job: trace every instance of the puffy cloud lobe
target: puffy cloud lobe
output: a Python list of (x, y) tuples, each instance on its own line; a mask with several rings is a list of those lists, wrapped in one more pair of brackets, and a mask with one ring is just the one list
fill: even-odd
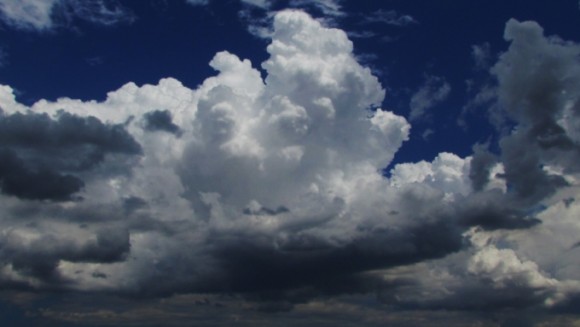
[(500, 288), (507, 288), (520, 285), (535, 289), (552, 288), (557, 282), (556, 280), (547, 278), (538, 270), (538, 266), (533, 262), (529, 261), (521, 261), (512, 250), (506, 249), (498, 249), (492, 246), (475, 254), (469, 262), (468, 271), (475, 274), (489, 281), (493, 287)]
[[(569, 279), (560, 275), (560, 279), (553, 278), (541, 269), (537, 263), (520, 257), (529, 254), (535, 257), (540, 262), (544, 260), (536, 253), (524, 252), (518, 255), (515, 250), (508, 248), (498, 248), (498, 244), (502, 241), (507, 241), (511, 238), (508, 235), (477, 233), (472, 236), (473, 242), (477, 250), (469, 260), (468, 265), (468, 271), (486, 284), (492, 286), (495, 292), (500, 292), (511, 289), (521, 293), (534, 293), (533, 298), (541, 305), (551, 308), (566, 305), (567, 301), (575, 296), (579, 290), (580, 284), (577, 279)], [(554, 226), (545, 226), (542, 233)]]
[[(219, 193), (223, 201), (236, 201), (238, 206), (243, 206), (255, 199), (267, 207), (287, 206), (292, 212), (292, 206), (285, 202), (316, 188), (323, 194), (328, 176), (348, 167), (354, 175), (357, 165), (363, 169), (378, 169), (389, 162), (402, 141), (407, 138), (408, 124), (400, 117), (378, 110), (370, 120), (366, 118), (368, 108), (379, 103), (385, 93), (368, 69), (360, 67), (352, 57), (352, 45), (342, 31), (323, 28), (319, 23), (298, 12), (284, 12), (276, 15), (274, 40), (268, 49), (272, 57), (262, 65), (268, 73), (264, 86), (257, 71), (253, 70), (246, 61), (240, 62), (234, 55), (219, 53), (211, 64), (221, 72), (216, 80), (210, 79), (203, 84), (212, 85), (215, 80), (225, 84), (212, 89), (199, 102), (198, 117), (201, 142), (193, 144), (186, 150), (187, 161), (198, 167), (182, 172), (186, 185), (198, 185), (202, 191)], [(271, 187), (283, 183), (285, 188)], [(349, 136), (344, 135), (344, 130), (349, 130)], [(312, 35), (318, 35), (319, 39), (312, 39)], [(245, 76), (245, 80), (239, 80), (240, 76)]]

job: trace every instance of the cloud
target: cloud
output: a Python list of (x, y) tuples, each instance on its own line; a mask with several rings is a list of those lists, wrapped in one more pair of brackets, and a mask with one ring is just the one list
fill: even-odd
[(109, 26), (125, 23), (132, 23), (136, 18), (133, 13), (116, 0), (62, 0), (61, 7), (58, 13), (64, 17), (69, 22), (75, 19), (81, 19), (93, 24)]
[(20, 1), (6, 0), (0, 0), (0, 17), (4, 23), (14, 28), (25, 30), (33, 30), (44, 31), (49, 30), (61, 25), (67, 25), (74, 19), (79, 19), (87, 21), (91, 23), (102, 25), (112, 25), (120, 23), (132, 22), (135, 19), (133, 14), (115, 0), (91, 0), (87, 1), (73, 0), (24, 0)]
[(4, 233), (1, 243), (4, 251), (0, 254), (2, 260), (10, 262), (9, 266), (3, 268), (3, 274), (10, 272), (20, 277), (15, 282), (22, 282), (26, 280), (39, 280), (44, 282), (48, 288), (53, 287), (49, 284), (56, 285), (60, 283), (66, 283), (66, 278), (59, 273), (59, 263), (63, 260), (69, 262), (98, 263), (111, 263), (124, 260), (130, 248), (129, 235), (126, 230), (104, 229), (97, 232), (94, 236), (84, 240), (76, 239), (72, 237), (60, 236), (55, 233), (44, 233), (44, 235), (26, 235), (22, 233)]
[(36, 29), (41, 30), (50, 28), (52, 24), (51, 14), (53, 6), (60, 0), (39, 1), (33, 0), (26, 0), (18, 2), (9, 0), (4, 0), (0, 2), (0, 10), (2, 14), (2, 18), (4, 22), (15, 27), (25, 29)]
[(252, 5), (262, 8), (266, 9), (270, 7), (271, 3), (271, 1), (269, 0), (242, 0), (242, 2)]
[(444, 78), (435, 76), (426, 76), (424, 84), (411, 98), (410, 105), (411, 110), (409, 116), (409, 120), (414, 121), (424, 119), (427, 114), (426, 110), (445, 100), (451, 92), (451, 86), (446, 82)]
[[(247, 27), (249, 33), (257, 37), (265, 39), (271, 39), (273, 31), (272, 28), (273, 18), (279, 8), (275, 10), (270, 9), (278, 3), (272, 0), (239, 0), (244, 5), (238, 14), (239, 17)], [(290, 0), (285, 7), (307, 11), (326, 25), (336, 25), (335, 20), (346, 15), (342, 9), (341, 0), (311, 0), (307, 1), (301, 0)], [(186, 0), (186, 2), (194, 6), (204, 6), (209, 5), (210, 0)]]
[(25, 163), (15, 152), (4, 149), (0, 156), (2, 163), (0, 167), (0, 178), (2, 191), (6, 194), (13, 195), (23, 199), (40, 200), (53, 200), (60, 201), (72, 199), (72, 195), (80, 190), (85, 185), (80, 179), (71, 175), (60, 174), (57, 172), (46, 169), (37, 171), (27, 168)]
[(475, 63), (476, 68), (481, 70), (490, 68), (489, 67), (489, 63), (491, 55), (490, 44), (488, 43), (484, 43), (480, 45), (473, 45), (472, 48), (472, 57)]
[[(0, 157), (0, 215), (0, 281), (6, 285), (33, 290), (87, 291), (153, 297), (184, 293), (234, 294), (257, 310), (274, 311), (294, 309), (327, 300), (375, 293), (380, 301), (395, 308), (475, 310), (483, 308), (540, 308), (547, 311), (564, 307), (577, 297), (580, 272), (576, 267), (578, 235), (576, 192), (576, 78), (578, 46), (543, 36), (537, 24), (509, 22), (505, 31), (511, 45), (491, 71), (498, 80), (499, 101), (518, 126), (500, 142), (501, 153), (492, 154), (482, 146), (475, 147), (473, 156), (464, 158), (444, 151), (430, 161), (394, 164), (388, 177), (381, 175), (409, 136), (411, 128), (406, 119), (380, 107), (386, 93), (370, 69), (357, 63), (352, 44), (344, 31), (326, 27), (302, 11), (287, 10), (275, 14), (268, 58), (261, 65), (263, 74), (249, 61), (226, 51), (217, 53), (209, 64), (217, 72), (194, 90), (169, 77), (154, 85), (127, 84), (107, 94), (105, 101), (42, 100), (29, 107), (18, 103), (10, 86), (0, 86)], [(416, 103), (419, 112), (444, 97), (446, 83), (440, 78), (430, 77)]]
[(331, 17), (340, 17), (345, 15), (345, 13), (342, 9), (341, 0), (315, 0), (311, 1), (301, 0), (290, 0), (289, 7), (306, 9), (304, 8), (313, 8), (320, 11), (324, 16)]
[[(268, 9), (271, 6), (272, 0), (240, 0), (242, 3), (254, 6), (260, 8), (264, 9)], [(211, 0), (186, 0), (186, 2), (192, 5), (197, 6), (208, 5), (210, 1)]]
[(94, 117), (81, 118), (61, 111), (54, 119), (45, 114), (22, 114), (18, 113), (0, 116), (0, 145), (2, 160), (0, 171), (1, 188), (4, 193), (27, 199), (70, 200), (72, 195), (80, 190), (85, 184), (75, 174), (92, 168), (101, 162), (108, 153), (121, 153), (131, 155), (139, 154), (141, 149), (138, 143), (120, 126), (107, 126)]
[(517, 130), (500, 142), (506, 179), (520, 197), (535, 200), (551, 195), (559, 188), (567, 184), (562, 175), (551, 173), (547, 166), (556, 166), (565, 173), (578, 173), (578, 143), (580, 139), (577, 132), (578, 120), (573, 108), (578, 107), (579, 95), (575, 86), (579, 81), (575, 72), (580, 70), (580, 66), (577, 60), (580, 47), (574, 44), (567, 44), (556, 38), (547, 38), (542, 35), (543, 31), (538, 24), (531, 22), (520, 23), (511, 19), (507, 24), (504, 38), (512, 42), (510, 48), (492, 69), (499, 82), (499, 96), (500, 104), (511, 118), (519, 124)]
[[(578, 45), (555, 37), (546, 37), (538, 23), (511, 20), (506, 24), (505, 37), (510, 43), (509, 49), (501, 55), (491, 71), (497, 82), (492, 93), (497, 108), (503, 110), (515, 126), (501, 137), (499, 154), (491, 153), (487, 146), (477, 145), (468, 165), (461, 169), (461, 159), (448, 154), (447, 164), (440, 165), (441, 155), (432, 162), (409, 163), (396, 165), (391, 172), (391, 182), (414, 191), (403, 198), (412, 205), (458, 218), (456, 223), (467, 227), (478, 226), (463, 233), (472, 245), (444, 258), (390, 270), (385, 273), (394, 282), (404, 278), (414, 280), (417, 284), (396, 287), (391, 294), (382, 298), (385, 303), (410, 308), (426, 308), (470, 310), (495, 310), (508, 307), (514, 308), (524, 316), (529, 309), (538, 312), (568, 311), (577, 301), (580, 274), (571, 261), (578, 256), (576, 249), (578, 224), (568, 219), (576, 212), (576, 204), (578, 173), (576, 165), (577, 148), (576, 119), (573, 113), (578, 101), (576, 74), (570, 74), (578, 69)], [(427, 200), (435, 190), (447, 190), (456, 200), (449, 205), (446, 213)], [(444, 173), (437, 179), (437, 171)], [(535, 323), (540, 318), (531, 318)]]
[(144, 116), (145, 125), (145, 129), (151, 131), (163, 131), (177, 135), (180, 131), (178, 126), (172, 122), (172, 117), (171, 113), (167, 110), (156, 110), (146, 113)]
[(209, 0), (186, 0), (186, 2), (192, 5), (207, 5), (209, 2)]
[(386, 10), (380, 9), (369, 14), (364, 16), (363, 22), (368, 24), (369, 23), (381, 23), (389, 25), (398, 26), (406, 26), (419, 23), (413, 17), (409, 15), (405, 15), (401, 14), (394, 10)]
[[(5, 278), (57, 286), (60, 279), (70, 288), (161, 294), (177, 291), (258, 291), (261, 272), (277, 271), (265, 285), (280, 290), (302, 286), (321, 287), (320, 263), (327, 262), (329, 279), (352, 278), (369, 267), (388, 265), (442, 255), (458, 246), (457, 233), (451, 230), (449, 243), (422, 245), (426, 252), (412, 248), (427, 241), (386, 226), (367, 235), (356, 230), (359, 224), (373, 225), (374, 211), (388, 210), (370, 207), (373, 213), (365, 213), (368, 202), (380, 203), (380, 198), (364, 196), (363, 191), (389, 187), (380, 172), (408, 136), (409, 126), (404, 118), (378, 108), (385, 92), (369, 69), (359, 65), (352, 53), (352, 44), (343, 31), (327, 28), (300, 11), (284, 11), (275, 15), (273, 40), (268, 49), (271, 57), (261, 65), (268, 72), (265, 81), (251, 63), (225, 51), (217, 54), (209, 64), (219, 72), (192, 91), (171, 78), (140, 87), (130, 83), (111, 93), (104, 102), (83, 101), (62, 98), (55, 102), (41, 101), (28, 108), (17, 103), (9, 87), (2, 88), (3, 141), (33, 173), (44, 168), (63, 178), (75, 178), (83, 182), (54, 196), (41, 198), (52, 202), (30, 202), (31, 196), (3, 197), (7, 212), (25, 214), (28, 220), (44, 220), (35, 229), (15, 232), (46, 237), (49, 226), (76, 222), (85, 227), (71, 227), (71, 238), (98, 237), (100, 229), (112, 227), (130, 233), (130, 260), (106, 264), (106, 259), (88, 265), (67, 252), (55, 250), (45, 268), (46, 273), (23, 274), (7, 259)], [(356, 265), (343, 272), (337, 262), (350, 258), (353, 251), (364, 254)], [(266, 261), (254, 278), (239, 261), (254, 262)], [(44, 256), (37, 247), (22, 247), (21, 256)], [(407, 243), (383, 254), (379, 246), (399, 242)], [(285, 273), (286, 261), (295, 262), (296, 276)], [(414, 224), (407, 226), (421, 236), (426, 229)], [(177, 250), (186, 245), (195, 250), (185, 254)], [(142, 269), (153, 260), (158, 264), (152, 269)], [(433, 223), (445, 233), (448, 227)], [(110, 207), (111, 213), (98, 207)]]
[(507, 288), (511, 285), (524, 285), (533, 288), (549, 288), (554, 286), (558, 281), (546, 277), (539, 270), (537, 264), (531, 261), (524, 261), (520, 260), (512, 249), (499, 249), (492, 245), (486, 247), (479, 251), (470, 259), (468, 267), (469, 272), (487, 280), (495, 287), (500, 288)]
[(497, 158), (491, 153), (487, 150), (485, 146), (479, 145), (475, 145), (473, 149), (474, 154), (471, 162), (469, 176), (474, 190), (479, 191), (483, 190), (489, 183), (493, 168), (497, 166)]

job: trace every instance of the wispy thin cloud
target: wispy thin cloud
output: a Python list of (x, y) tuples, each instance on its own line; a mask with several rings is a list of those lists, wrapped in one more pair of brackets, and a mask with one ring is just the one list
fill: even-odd
[(380, 9), (369, 14), (365, 14), (363, 20), (364, 23), (381, 23), (389, 25), (398, 26), (406, 26), (419, 23), (416, 19), (409, 15), (399, 13), (395, 10), (388, 10)]
[(73, 19), (79, 19), (95, 24), (108, 26), (123, 23), (131, 23), (136, 18), (130, 11), (115, 0), (24, 0), (20, 1), (8, 0), (0, 0), (0, 17), (4, 23), (11, 27), (24, 30), (47, 31), (56, 27), (69, 25)]
[(342, 10), (341, 0), (291, 0), (289, 4), (290, 7), (301, 8), (305, 8), (312, 7), (320, 10), (323, 15), (329, 18), (333, 17), (335, 18), (344, 16), (347, 14)]
[(451, 86), (444, 78), (435, 76), (426, 76), (424, 84), (419, 89), (411, 98), (410, 103), (410, 110), (409, 119), (412, 121), (416, 121), (424, 118), (430, 113), (426, 111), (444, 100), (449, 96), (451, 90)]

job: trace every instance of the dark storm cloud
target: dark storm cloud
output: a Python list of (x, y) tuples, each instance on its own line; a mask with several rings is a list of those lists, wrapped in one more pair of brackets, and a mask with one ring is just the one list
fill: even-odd
[(107, 125), (93, 117), (82, 118), (62, 111), (55, 120), (44, 114), (24, 114), (0, 115), (0, 185), (4, 193), (16, 196), (24, 199), (62, 201), (72, 199), (72, 195), (82, 189), (84, 182), (74, 174), (93, 168), (103, 161), (107, 153), (134, 155), (141, 153), (141, 147), (121, 125)]
[(148, 207), (147, 206), (147, 202), (144, 200), (138, 197), (129, 197), (123, 201), (123, 210), (125, 214), (129, 214), (134, 212), (142, 208)]
[(471, 162), (470, 167), (469, 177), (471, 181), (472, 187), (474, 191), (480, 191), (484, 189), (487, 185), (489, 183), (489, 179), (491, 175), (491, 171), (495, 164), (497, 164), (497, 159), (495, 156), (482, 146), (476, 145), (473, 149), (473, 153)]
[(80, 243), (70, 239), (64, 239), (56, 235), (46, 235), (32, 241), (27, 241), (16, 236), (6, 235), (0, 242), (0, 261), (9, 262), (14, 270), (31, 277), (37, 278), (42, 281), (51, 283), (51, 287), (57, 288), (60, 284), (67, 282), (58, 274), (57, 268), (59, 261), (64, 260), (72, 262), (99, 263), (111, 263), (124, 260), (130, 249), (129, 234), (126, 229), (116, 229), (108, 228), (99, 231), (94, 235), (94, 239)]
[(577, 315), (580, 314), (580, 294), (575, 294), (577, 295), (572, 296), (562, 303), (561, 303), (553, 308), (553, 311), (559, 313), (565, 313)]
[[(142, 286), (138, 290), (139, 294), (156, 296), (184, 292), (235, 293), (245, 294), (261, 301), (267, 301), (270, 297), (281, 303), (300, 303), (322, 296), (333, 296), (343, 294), (369, 293), (388, 286), (381, 277), (366, 273), (371, 270), (399, 266), (441, 257), (460, 250), (465, 244), (460, 230), (451, 224), (439, 222), (417, 226), (410, 229), (380, 229), (369, 231), (343, 245), (332, 244), (328, 241), (316, 236), (302, 235), (293, 235), (287, 239), (245, 234), (215, 235), (206, 241), (210, 257), (203, 260), (212, 263), (212, 267), (196, 270), (194, 280), (190, 270), (183, 268), (201, 259), (182, 254), (177, 257), (164, 258), (155, 266), (159, 273), (164, 275), (171, 271), (173, 278), (160, 280), (155, 276), (144, 277)], [(149, 278), (157, 280), (154, 284)]]
[(532, 227), (541, 222), (531, 214), (529, 207), (520, 203), (517, 198), (496, 188), (473, 193), (459, 197), (456, 201), (448, 203), (441, 202), (441, 198), (436, 197), (433, 199), (425, 198), (425, 190), (424, 186), (416, 184), (402, 191), (397, 202), (404, 211), (401, 219), (411, 219), (425, 222), (432, 221), (445, 221), (459, 230), (464, 231), (472, 227), (479, 226), (486, 230), (511, 229), (524, 229)]
[[(509, 49), (492, 69), (492, 73), (499, 79), (499, 102), (510, 117), (519, 124), (515, 132), (501, 140), (502, 158), (505, 169), (505, 178), (517, 195), (523, 199), (534, 202), (552, 194), (558, 189), (568, 184), (563, 179), (546, 171), (545, 166), (554, 165), (561, 167), (566, 172), (577, 172), (580, 168), (580, 147), (572, 135), (579, 125), (577, 109), (580, 105), (580, 98), (578, 90), (580, 83), (580, 64), (578, 60), (580, 48), (573, 44), (568, 44), (554, 37), (550, 38), (544, 37), (542, 28), (534, 22), (520, 23), (512, 19), (506, 24), (505, 39), (512, 42)], [(566, 128), (560, 123), (565, 118)]]
[(153, 131), (164, 131), (176, 135), (180, 135), (180, 129), (177, 125), (172, 122), (172, 117), (171, 113), (167, 110), (156, 110), (146, 113), (144, 116), (145, 122), (145, 126), (146, 130)]
[(80, 179), (71, 175), (64, 175), (50, 170), (32, 171), (26, 167), (25, 162), (13, 151), (4, 148), (0, 148), (0, 187), (5, 194), (13, 195), (23, 199), (36, 200), (48, 200), (59, 201), (72, 200), (71, 196), (82, 188), (84, 184)]
[(245, 208), (242, 212), (246, 215), (268, 215), (273, 216), (289, 212), (289, 209), (283, 206), (280, 206), (275, 209), (268, 208), (263, 206), (258, 209), (257, 210), (253, 208)]
[(466, 198), (459, 208), (457, 215), (459, 224), (467, 227), (472, 226), (480, 226), (486, 230), (509, 229), (521, 229), (530, 228), (542, 222), (531, 215), (516, 202), (507, 197), (501, 192), (496, 189), (491, 191), (475, 194)]
[(565, 179), (560, 176), (551, 175), (542, 168), (547, 162), (542, 159), (542, 154), (536, 145), (528, 141), (524, 135), (517, 134), (504, 138), (501, 142), (502, 150), (502, 158), (505, 169), (505, 176), (506, 180), (520, 198), (530, 201), (534, 203), (546, 197), (551, 195), (559, 188), (567, 185)]
[(90, 168), (99, 162), (106, 153), (141, 154), (141, 147), (125, 129), (122, 125), (108, 125), (103, 123), (95, 117), (80, 117), (61, 111), (54, 120), (46, 114), (24, 114), (18, 113), (0, 116), (0, 146), (17, 148), (24, 152), (31, 151), (39, 152), (43, 155), (51, 155), (55, 157), (70, 151), (85, 157), (86, 163), (73, 165), (62, 163), (62, 168), (69, 169), (77, 169)]

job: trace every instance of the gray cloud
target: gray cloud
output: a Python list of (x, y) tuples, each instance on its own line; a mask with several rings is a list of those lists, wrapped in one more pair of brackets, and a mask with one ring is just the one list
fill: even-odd
[(473, 149), (473, 156), (470, 167), (470, 171), (469, 176), (471, 180), (472, 186), (475, 191), (481, 191), (488, 185), (491, 174), (492, 169), (497, 163), (497, 158), (491, 153), (482, 145), (476, 145)]
[(164, 131), (172, 134), (179, 135), (180, 131), (179, 127), (172, 122), (172, 117), (171, 113), (167, 110), (155, 110), (144, 115), (145, 123), (145, 129), (152, 131)]
[(67, 240), (55, 235), (47, 235), (30, 242), (15, 235), (7, 234), (2, 237), (0, 256), (2, 260), (10, 262), (12, 269), (26, 276), (34, 277), (46, 284), (46, 288), (57, 288), (67, 284), (67, 280), (57, 270), (60, 259), (72, 262), (97, 263), (111, 263), (124, 260), (130, 249), (129, 236), (127, 230), (120, 230), (106, 229), (98, 231), (92, 240), (79, 243), (72, 239)]
[(83, 181), (73, 174), (91, 169), (104, 160), (105, 154), (114, 153), (132, 155), (141, 154), (141, 146), (119, 125), (107, 126), (94, 117), (81, 118), (62, 111), (55, 120), (44, 114), (22, 114), (18, 113), (0, 116), (0, 155), (3, 159), (0, 165), (0, 186), (4, 193), (27, 199), (64, 201), (72, 199), (72, 195), (80, 190), (84, 185)]
[(547, 171), (544, 167), (552, 165), (561, 167), (565, 172), (578, 172), (579, 153), (578, 139), (576, 132), (578, 121), (573, 109), (578, 106), (579, 95), (576, 87), (580, 82), (575, 72), (580, 72), (580, 66), (577, 60), (580, 49), (577, 45), (567, 45), (555, 38), (545, 38), (540, 26), (532, 22), (520, 23), (512, 19), (506, 26), (505, 38), (512, 42), (509, 50), (500, 59), (491, 71), (498, 77), (500, 104), (519, 125), (517, 131), (501, 140), (502, 156), (507, 181), (522, 198), (537, 200), (552, 194), (559, 188), (567, 184), (563, 178)]
[(24, 199), (37, 200), (44, 200), (63, 201), (72, 199), (72, 195), (80, 190), (85, 185), (80, 179), (72, 175), (60, 174), (54, 171), (44, 169), (42, 170), (33, 171), (26, 167), (25, 162), (13, 151), (5, 149), (0, 150), (0, 187), (5, 194), (13, 195)]

